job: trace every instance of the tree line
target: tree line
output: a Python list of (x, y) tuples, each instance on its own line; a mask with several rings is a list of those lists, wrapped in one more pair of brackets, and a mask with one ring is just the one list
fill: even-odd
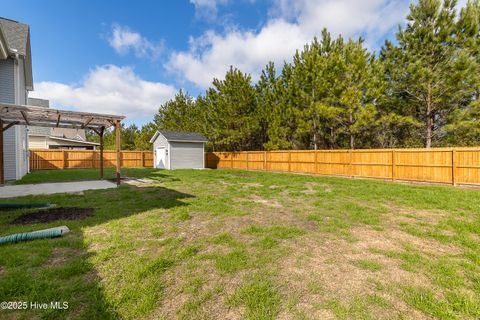
[(139, 129), (134, 125), (123, 129), (124, 149), (150, 149), (148, 141), (156, 130), (193, 131), (203, 134), (208, 140), (208, 149), (227, 151), (256, 150), (417, 147), (462, 146), (478, 145), (480, 141), (480, 0), (471, 0), (457, 12), (455, 0), (420, 0), (415, 4), (411, 4), (406, 25), (398, 28), (395, 42), (386, 41), (377, 54), (366, 49), (363, 39), (345, 39), (341, 36), (333, 38), (327, 30), (295, 53), (291, 62), (286, 62), (280, 67), (271, 62), (266, 65), (257, 82), (253, 83), (251, 76), (232, 66), (227, 72), (224, 79), (215, 79), (205, 93), (195, 98), (181, 89), (173, 99), (161, 105), (152, 122)]

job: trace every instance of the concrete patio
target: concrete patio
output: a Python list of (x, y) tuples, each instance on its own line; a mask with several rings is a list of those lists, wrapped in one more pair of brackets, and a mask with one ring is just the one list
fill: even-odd
[(67, 182), (55, 183), (44, 183), (40, 184), (18, 185), (9, 185), (0, 187), (0, 198), (10, 198), (33, 195), (64, 193), (75, 193), (88, 190), (92, 190), (116, 188), (117, 184), (104, 180), (98, 180), (94, 181)]

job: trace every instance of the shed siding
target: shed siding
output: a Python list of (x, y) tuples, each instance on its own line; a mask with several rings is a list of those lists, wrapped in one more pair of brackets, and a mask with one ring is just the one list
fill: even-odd
[(170, 142), (170, 153), (171, 169), (192, 168), (203, 168), (203, 162), (204, 152), (203, 143), (183, 142)]
[[(153, 143), (154, 161), (154, 166), (155, 166), (157, 162), (155, 158), (156, 156), (156, 149), (159, 148), (166, 148), (168, 151), (168, 142), (165, 138), (165, 137), (160, 134), (157, 138)], [(169, 168), (169, 161), (170, 157), (168, 155), (166, 158), (165, 168)]]
[[(0, 101), (6, 103), (15, 103), (15, 69), (14, 60), (10, 59), (0, 60)], [(4, 133), (4, 164), (5, 180), (12, 180), (16, 178), (16, 132), (15, 128), (11, 128)]]

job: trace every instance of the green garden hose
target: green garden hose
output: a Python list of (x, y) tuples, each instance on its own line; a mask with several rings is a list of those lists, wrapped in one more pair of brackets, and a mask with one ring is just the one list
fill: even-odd
[(48, 203), (0, 203), (0, 209), (13, 209), (32, 208), (46, 208), (52, 206), (52, 204)]
[(68, 233), (71, 230), (66, 226), (62, 226), (58, 227), (31, 232), (13, 234), (11, 235), (0, 237), (0, 244), (4, 244), (13, 243), (31, 240), (38, 239), (49, 238), (60, 237), (64, 234)]

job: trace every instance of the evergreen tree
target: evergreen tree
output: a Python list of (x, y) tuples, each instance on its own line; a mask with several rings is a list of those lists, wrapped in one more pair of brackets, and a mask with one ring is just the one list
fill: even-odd
[(400, 29), (397, 35), (399, 45), (398, 50), (394, 50), (395, 68), (391, 74), (394, 93), (403, 99), (415, 118), (423, 124), (422, 138), (425, 147), (429, 148), (442, 138), (442, 129), (453, 110), (460, 107), (463, 101), (471, 95), (471, 89), (465, 80), (473, 70), (471, 60), (465, 52), (457, 47), (455, 12), (456, 0), (419, 0), (418, 4), (412, 4), (407, 19), (408, 23), (405, 29)]
[(249, 150), (255, 147), (255, 135), (259, 127), (258, 118), (256, 115), (256, 101), (255, 90), (251, 83), (251, 77), (232, 67), (226, 74), (225, 80), (214, 79), (213, 84), (213, 88), (208, 89), (205, 98), (205, 103), (210, 113), (209, 117), (212, 122), (211, 130), (212, 134), (215, 138), (215, 145), (231, 151)]

